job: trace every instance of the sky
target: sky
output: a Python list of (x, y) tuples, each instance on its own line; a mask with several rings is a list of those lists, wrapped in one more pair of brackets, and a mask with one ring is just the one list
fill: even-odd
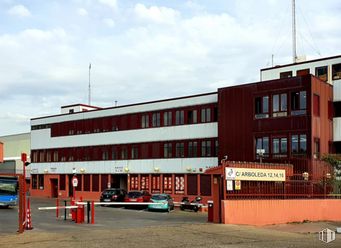
[[(0, 136), (30, 132), (30, 118), (59, 114), (61, 106), (79, 103), (88, 104), (89, 65), (91, 62), (91, 105), (102, 107), (127, 104), (212, 92), (222, 87), (259, 81), (260, 69), (272, 66), (272, 54), (274, 65), (292, 63), (291, 8), (291, 0), (141, 0), (0, 0)], [(312, 59), (341, 54), (341, 2), (337, 0), (316, 1), (308, 0), (296, 0), (297, 26), (297, 54)]]

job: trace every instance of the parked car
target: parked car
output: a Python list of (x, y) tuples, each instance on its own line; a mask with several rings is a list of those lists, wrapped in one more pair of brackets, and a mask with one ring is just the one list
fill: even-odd
[(127, 202), (149, 202), (151, 197), (151, 195), (146, 191), (129, 191), (125, 197), (124, 201)]
[(149, 211), (156, 210), (161, 210), (170, 212), (170, 211), (174, 209), (174, 203), (172, 197), (168, 194), (154, 194), (153, 196), (152, 194), (151, 201), (153, 203), (162, 203), (160, 204), (152, 204), (148, 205), (148, 209)]
[(116, 188), (111, 188), (109, 189), (105, 189), (101, 194), (100, 198), (100, 202), (123, 202), (126, 195), (126, 191), (124, 189)]

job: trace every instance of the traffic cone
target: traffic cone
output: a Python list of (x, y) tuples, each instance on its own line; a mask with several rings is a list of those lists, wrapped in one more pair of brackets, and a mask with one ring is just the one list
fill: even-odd
[(30, 199), (28, 199), (27, 214), (26, 230), (32, 230), (33, 228), (31, 218), (31, 214), (30, 203)]

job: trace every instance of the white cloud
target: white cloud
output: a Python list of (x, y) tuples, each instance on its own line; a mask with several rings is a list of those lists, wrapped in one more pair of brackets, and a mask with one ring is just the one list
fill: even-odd
[(154, 22), (163, 23), (175, 23), (176, 19), (180, 17), (180, 12), (177, 11), (171, 8), (163, 7), (152, 6), (148, 8), (144, 5), (140, 3), (139, 3), (135, 5), (134, 10), (135, 13), (139, 18), (152, 21)]
[(117, 0), (98, 0), (98, 2), (111, 8), (114, 10), (117, 10)]
[(110, 27), (110, 28), (115, 26), (115, 22), (110, 18), (105, 18), (102, 20), (103, 22), (106, 26)]
[(83, 8), (79, 8), (77, 11), (78, 15), (83, 16), (87, 16), (88, 14), (87, 10)]
[(8, 10), (8, 13), (11, 15), (22, 17), (27, 17), (31, 16), (31, 14), (29, 10), (24, 6), (22, 5), (16, 5), (14, 6)]

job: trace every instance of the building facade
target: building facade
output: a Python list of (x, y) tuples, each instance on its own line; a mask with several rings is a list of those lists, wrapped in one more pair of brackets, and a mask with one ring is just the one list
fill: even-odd
[(310, 74), (314, 75), (321, 80), (333, 85), (333, 103), (334, 107), (333, 130), (334, 153), (341, 153), (341, 55), (329, 57), (313, 60), (306, 61), (298, 63), (290, 64), (283, 65), (269, 68), (265, 68), (261, 70), (261, 81), (291, 77)]
[(146, 190), (152, 193), (162, 192), (172, 194), (176, 199), (185, 195), (194, 196), (198, 195), (211, 196), (211, 177), (203, 174), (207, 167), (218, 165), (217, 152), (218, 152), (217, 93), (206, 94), (103, 109), (89, 106), (85, 110), (80, 110), (82, 105), (73, 105), (62, 107), (62, 114), (53, 116), (31, 119), (31, 142), (32, 172), (31, 195), (54, 197), (69, 197), (73, 195), (73, 189), (71, 183), (74, 170), (79, 182), (77, 189), (85, 199), (98, 199), (100, 192), (109, 187), (118, 187), (130, 190)]

